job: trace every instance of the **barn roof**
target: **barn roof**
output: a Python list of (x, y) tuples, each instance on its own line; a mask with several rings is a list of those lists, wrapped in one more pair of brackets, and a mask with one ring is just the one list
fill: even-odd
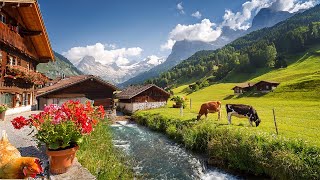
[(241, 88), (246, 88), (254, 86), (256, 83), (250, 82), (246, 82), (238, 84), (236, 86), (231, 89), (233, 90), (238, 87)]
[[(49, 39), (41, 13), (39, 6), (36, 0), (2, 0), (2, 2), (5, 2), (5, 8), (7, 5), (20, 4), (20, 6), (16, 8), (15, 8), (21, 18), (21, 20), (26, 29), (31, 32), (41, 32), (41, 34), (36, 36), (31, 36), (30, 38), (38, 56), (40, 62), (47, 62), (51, 60), (54, 60), (54, 57)], [(27, 6), (26, 6), (22, 4), (27, 4)]]
[(264, 82), (266, 83), (279, 85), (280, 83), (279, 82), (271, 81), (261, 80), (263, 81), (259, 81), (259, 82), (255, 84), (258, 84)]
[(153, 87), (154, 87), (158, 89), (169, 96), (170, 96), (170, 94), (161, 88), (153, 84), (149, 84), (145, 85), (142, 85), (130, 86), (115, 96), (119, 99), (130, 99), (149, 89)]
[(68, 87), (75, 85), (90, 79), (93, 79), (102, 84), (109, 87), (113, 90), (115, 91), (119, 89), (118, 88), (110, 83), (109, 83), (105, 81), (99, 77), (91, 75), (80, 75), (76, 76), (72, 76), (61, 79), (61, 78), (49, 82), (50, 85), (46, 87), (42, 88), (37, 91), (37, 97), (39, 97)]

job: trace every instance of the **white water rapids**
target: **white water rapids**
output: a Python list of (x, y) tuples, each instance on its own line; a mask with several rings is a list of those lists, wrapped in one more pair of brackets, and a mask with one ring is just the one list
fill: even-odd
[(241, 179), (238, 177), (227, 173), (219, 169), (212, 167), (207, 167), (200, 155), (197, 155), (187, 150), (181, 146), (171, 141), (163, 134), (151, 131), (144, 127), (139, 126), (135, 124), (131, 124), (125, 121), (120, 121), (111, 126), (113, 135), (113, 141), (115, 146), (123, 150), (127, 155), (135, 160), (137, 164), (134, 168), (135, 172), (140, 175), (145, 179), (181, 179), (185, 180), (190, 179), (217, 180), (227, 180)]

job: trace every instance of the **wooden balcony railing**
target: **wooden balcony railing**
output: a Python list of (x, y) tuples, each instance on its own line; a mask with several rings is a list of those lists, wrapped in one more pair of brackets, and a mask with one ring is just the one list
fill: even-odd
[(3, 42), (12, 46), (18, 49), (22, 52), (32, 57), (36, 57), (38, 56), (34, 53), (32, 51), (28, 44), (29, 44), (27, 40), (19, 35), (19, 34), (11, 30), (7, 25), (0, 22), (0, 41), (4, 41)]

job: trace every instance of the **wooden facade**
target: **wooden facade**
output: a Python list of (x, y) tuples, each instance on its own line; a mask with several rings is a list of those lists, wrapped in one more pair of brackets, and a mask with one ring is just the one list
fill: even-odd
[(249, 91), (255, 91), (264, 93), (269, 92), (276, 88), (280, 83), (276, 82), (268, 81), (260, 81), (257, 83), (250, 83), (246, 82), (246, 83), (239, 84), (231, 89), (235, 91), (234, 92), (235, 95), (242, 94)]
[(161, 88), (157, 86), (152, 84), (147, 84), (149, 85), (139, 86), (131, 86), (124, 90), (115, 96), (118, 98), (118, 104), (119, 108), (131, 113), (137, 110), (146, 109), (156, 108), (162, 106), (166, 104), (168, 99), (170, 96), (170, 94)]
[(261, 81), (255, 84), (255, 86), (256, 90), (262, 92), (269, 92), (276, 88), (280, 83), (276, 82), (268, 81)]
[(78, 76), (73, 76), (58, 80), (57, 82), (55, 79), (53, 84), (49, 82), (49, 86), (39, 89), (36, 96), (38, 101), (39, 109), (42, 110), (45, 105), (54, 104), (61, 104), (68, 100), (77, 100), (84, 101), (89, 100), (94, 102), (94, 105), (103, 105), (107, 109), (113, 109), (113, 94), (117, 89), (116, 87), (98, 77), (91, 75), (80, 75)]
[[(5, 1), (1, 2), (0, 21), (0, 104), (5, 104), (10, 108), (15, 110), (8, 110), (9, 114), (19, 112), (19, 109), (30, 110), (31, 106), (35, 104), (35, 92), (36, 88), (44, 84), (47, 80), (45, 76), (37, 72), (36, 69), (37, 64), (47, 62), (54, 59), (50, 44), (38, 5), (36, 1)], [(24, 108), (28, 106), (29, 108)]]

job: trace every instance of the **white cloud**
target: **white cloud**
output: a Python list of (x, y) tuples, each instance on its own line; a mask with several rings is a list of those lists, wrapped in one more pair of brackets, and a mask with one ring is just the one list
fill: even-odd
[(202, 15), (199, 11), (197, 11), (193, 13), (192, 12), (191, 16), (199, 19), (203, 16)]
[(303, 2), (302, 0), (251, 0), (242, 4), (242, 10), (239, 12), (233, 12), (232, 10), (226, 9), (223, 17), (224, 21), (222, 22), (222, 26), (227, 26), (234, 30), (247, 30), (251, 25), (251, 23), (252, 17), (258, 13), (260, 9), (265, 8), (271, 8), (277, 11), (287, 11), (291, 13), (297, 12), (297, 11), (305, 9), (308, 9), (316, 5), (319, 0), (308, 0)]
[(171, 49), (175, 41), (180, 41), (184, 40), (195, 41), (212, 42), (214, 41), (221, 35), (222, 31), (220, 27), (216, 27), (216, 24), (209, 21), (211, 20), (207, 19), (203, 19), (200, 23), (189, 25), (183, 25), (179, 24), (171, 31), (169, 35), (169, 39), (166, 44), (161, 45), (161, 49), (163, 50), (167, 49)]
[(160, 48), (162, 51), (167, 50), (171, 50), (176, 41), (171, 39), (168, 39), (166, 43), (160, 46)]
[(185, 14), (184, 9), (182, 5), (182, 2), (181, 2), (179, 3), (178, 3), (176, 7), (180, 13), (181, 14)]
[(287, 11), (291, 13), (298, 12), (296, 11), (308, 9), (316, 5), (317, 4), (317, 0), (310, 0), (303, 2), (299, 0), (277, 0), (271, 5), (270, 9), (271, 8), (278, 11)]
[(147, 60), (147, 63), (152, 65), (156, 65), (161, 64), (164, 58), (157, 57), (156, 55), (150, 55), (152, 56), (148, 56), (145, 60)]
[(242, 12), (237, 12), (235, 13), (230, 10), (225, 10), (225, 13), (223, 17), (224, 21), (222, 22), (222, 26), (229, 26), (231, 29), (236, 30), (247, 30), (251, 25), (249, 22), (249, 20), (251, 20), (253, 10), (254, 12), (258, 12), (261, 8), (265, 8), (270, 6), (273, 3), (269, 1), (271, 0), (250, 0), (252, 1), (248, 1), (243, 4), (242, 5)]
[[(125, 48), (121, 48), (115, 49), (115, 46), (108, 46), (101, 43), (97, 43), (94, 45), (89, 45), (85, 47), (74, 47), (67, 51), (62, 54), (72, 62), (75, 63), (79, 61), (81, 59), (86, 56), (93, 56), (96, 60), (97, 61), (103, 64), (110, 64), (114, 63), (121, 64), (121, 65), (129, 63), (129, 58), (140, 56), (143, 50), (139, 47)], [(112, 49), (107, 49), (110, 48)]]

